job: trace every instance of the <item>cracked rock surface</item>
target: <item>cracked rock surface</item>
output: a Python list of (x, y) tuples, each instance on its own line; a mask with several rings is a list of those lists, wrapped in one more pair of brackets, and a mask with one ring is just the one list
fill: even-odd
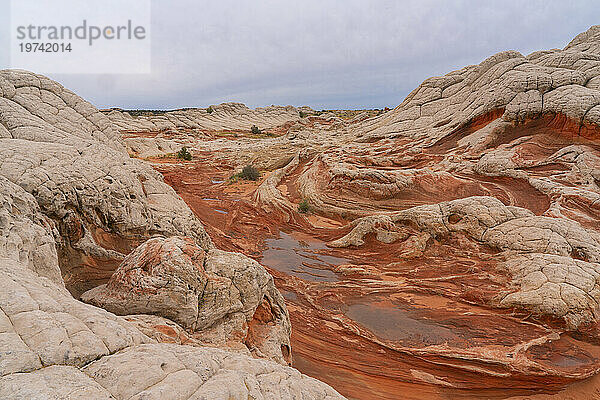
[[(190, 147), (195, 159), (184, 163), (162, 158), (149, 159), (201, 219), (215, 244), (224, 249), (242, 252), (267, 266), (285, 298), (293, 328), (291, 346), (296, 367), (333, 385), (342, 394), (363, 399), (396, 399), (399, 392), (407, 399), (500, 398), (543, 395), (556, 399), (585, 398), (598, 397), (600, 362), (599, 332), (600, 170), (600, 26), (595, 26), (574, 38), (564, 49), (544, 50), (525, 55), (511, 50), (492, 55), (480, 63), (425, 80), (394, 109), (374, 116), (308, 113), (285, 123), (273, 119), (270, 137), (253, 137), (245, 124), (235, 132), (222, 132), (249, 116), (241, 108), (200, 134), (172, 130), (158, 135), (140, 126), (146, 119), (132, 116), (130, 125), (119, 128), (125, 139), (144, 138), (165, 147), (164, 141)], [(250, 163), (262, 172), (257, 183), (228, 179)], [(197, 115), (198, 124), (204, 123), (209, 114)], [(309, 212), (298, 212), (301, 203)]]
[[(251, 110), (242, 105), (228, 103), (212, 108), (144, 114), (114, 110), (103, 113), (49, 79), (21, 71), (0, 71), (0, 174), (9, 190), (1, 190), (0, 233), (1, 270), (7, 281), (1, 308), (4, 313), (0, 387), (24, 397), (41, 381), (47, 393), (80, 393), (84, 396), (206, 398), (326, 398), (337, 395), (330, 388), (264, 357), (284, 363), (291, 359), (301, 372), (319, 378), (350, 398), (406, 399), (517, 398), (553, 399), (596, 398), (600, 392), (600, 312), (600, 27), (593, 26), (562, 49), (541, 50), (528, 55), (509, 50), (443, 76), (427, 79), (391, 111), (351, 118), (286, 107)], [(229, 178), (250, 163), (261, 171), (257, 182)], [(193, 156), (189, 162), (163, 156), (188, 146)], [(86, 300), (125, 315), (119, 316), (73, 299), (83, 293)], [(230, 351), (202, 347), (207, 343), (227, 347)], [(266, 131), (260, 134), (249, 131), (253, 124)], [(266, 266), (274, 280), (249, 257)], [(233, 338), (238, 347), (223, 342)]]
[(1, 288), (0, 295), (0, 398), (7, 399), (53, 398), (60, 399), (162, 399), (166, 398), (185, 399), (246, 399), (252, 396), (257, 399), (301, 399), (305, 398), (326, 399), (342, 399), (340, 395), (328, 386), (293, 369), (276, 363), (214, 348), (157, 343), (124, 319), (101, 309), (76, 301), (64, 288), (9, 259), (0, 258)]
[[(170, 319), (193, 334), (195, 338), (205, 343), (221, 345), (236, 338), (256, 354), (285, 364), (292, 363), (288, 355), (283, 355), (282, 348), (289, 349), (290, 323), (283, 299), (275, 287), (271, 276), (257, 262), (239, 254), (213, 249), (207, 252), (195, 245), (191, 238), (172, 237), (150, 239), (129, 254), (112, 276), (106, 285), (101, 285), (84, 293), (82, 300), (120, 315), (153, 314)], [(253, 335), (255, 312), (264, 303), (271, 318), (267, 321), (259, 321), (265, 328), (260, 337)]]
[(0, 175), (34, 196), (42, 212), (53, 220), (60, 234), (58, 254), (67, 287), (75, 296), (105, 280), (133, 248), (153, 234), (175, 235), (179, 234), (191, 237), (203, 248), (208, 249), (213, 246), (203, 227), (186, 205), (152, 168), (137, 160), (130, 159), (119, 136), (107, 118), (86, 101), (46, 77), (23, 71), (0, 71), (0, 124), (5, 128), (0, 139)]
[[(507, 307), (520, 307), (533, 311), (537, 314), (563, 318), (571, 329), (576, 329), (581, 325), (595, 323), (598, 317), (598, 303), (600, 299), (600, 245), (598, 232), (585, 229), (578, 222), (534, 215), (526, 209), (508, 206), (493, 197), (471, 197), (437, 204), (417, 207), (385, 215), (390, 224), (386, 228), (394, 232), (394, 223), (409, 221), (433, 237), (461, 233), (468, 235), (471, 239), (502, 251), (505, 261), (500, 265), (514, 277), (511, 286), (513, 292), (500, 294), (500, 305)], [(355, 227), (345, 236), (332, 242), (332, 246), (341, 247), (364, 244), (364, 236), (376, 229), (382, 216), (360, 218), (354, 222)]]
[[(288, 313), (270, 275), (256, 262), (241, 255), (216, 250), (204, 227), (187, 205), (149, 164), (129, 157), (122, 140), (109, 119), (84, 100), (48, 78), (25, 71), (0, 71), (0, 398), (7, 399), (208, 399), (343, 398), (332, 388), (285, 365), (290, 361)], [(77, 300), (81, 292), (118, 287), (133, 311), (159, 314), (118, 316), (106, 310)], [(179, 341), (172, 340), (171, 332), (179, 333)], [(115, 307), (126, 315), (132, 310)], [(208, 345), (234, 349), (228, 352)], [(159, 315), (181, 322), (184, 327)]]

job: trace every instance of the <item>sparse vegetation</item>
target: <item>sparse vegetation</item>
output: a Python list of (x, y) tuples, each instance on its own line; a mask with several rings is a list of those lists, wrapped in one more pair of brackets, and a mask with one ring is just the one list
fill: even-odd
[(304, 199), (299, 203), (298, 208), (298, 212), (303, 214), (307, 214), (311, 212), (312, 208), (308, 201), (308, 199)]
[[(307, 111), (298, 111), (301, 119), (302, 118), (313, 115), (314, 116), (318, 116), (327, 113), (333, 113), (334, 115), (344, 119), (351, 119), (359, 113), (366, 112), (371, 117), (383, 114), (385, 112), (390, 111), (390, 107), (385, 107), (382, 109), (365, 109), (349, 110), (335, 109), (327, 110), (323, 109), (319, 111), (305, 112)], [(104, 113), (108, 113), (115, 110), (129, 113), (132, 117), (147, 116), (153, 116), (162, 115), (176, 111), (182, 111), (191, 110), (195, 108), (184, 108), (169, 110), (145, 110), (141, 109), (137, 110), (132, 110), (116, 108), (101, 110)], [(210, 114), (216, 110), (210, 105), (205, 111)], [(260, 134), (260, 129), (258, 133), (253, 131), (252, 133)]]
[(262, 133), (260, 129), (255, 125), (254, 124), (251, 128), (251, 133), (256, 135), (260, 135)]
[(165, 153), (167, 154), (162, 154), (158, 155), (155, 157), (148, 157), (147, 159), (157, 158), (160, 159), (174, 158), (177, 157), (177, 153)]
[(317, 116), (322, 116), (323, 114), (330, 113), (338, 117), (343, 119), (348, 120), (352, 119), (358, 115), (364, 113), (366, 113), (369, 118), (375, 116), (380, 115), (390, 110), (387, 106), (383, 109), (367, 109), (347, 110), (337, 109), (315, 111), (312, 115)]
[(194, 109), (187, 107), (189, 108), (184, 108), (168, 110), (155, 110), (135, 109), (131, 110), (114, 108), (109, 110), (102, 110), (103, 113), (107, 113), (113, 110), (116, 110), (130, 114), (132, 117), (147, 116), (151, 116), (162, 115), (176, 111), (184, 111)]
[(235, 174), (230, 177), (230, 180), (234, 180), (241, 179), (246, 180), (257, 181), (260, 177), (260, 173), (257, 168), (251, 165), (248, 165), (244, 167), (240, 173)]
[(188, 151), (186, 147), (182, 147), (182, 149), (178, 152), (177, 153), (177, 158), (182, 159), (187, 161), (191, 161), (192, 159), (192, 154)]

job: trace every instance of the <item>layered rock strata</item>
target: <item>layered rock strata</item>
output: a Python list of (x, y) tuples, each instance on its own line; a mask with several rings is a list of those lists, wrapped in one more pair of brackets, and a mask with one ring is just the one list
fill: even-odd
[[(600, 368), (598, 341), (598, 294), (600, 214), (600, 90), (600, 27), (592, 27), (563, 48), (523, 55), (513, 51), (498, 53), (481, 63), (426, 80), (396, 108), (379, 116), (349, 120), (311, 116), (281, 126), (276, 137), (199, 137), (190, 142), (197, 161), (181, 164), (155, 159), (155, 166), (202, 220), (216, 243), (226, 249), (243, 251), (267, 265), (291, 310), (293, 359), (298, 368), (328, 382), (348, 396), (395, 399), (400, 390), (406, 398), (502, 398), (543, 393), (559, 398), (589, 385)], [(262, 178), (254, 184), (226, 179), (248, 163), (262, 170)], [(297, 212), (300, 201), (309, 204), (310, 215)]]
[[(161, 399), (167, 397), (182, 399), (235, 398), (343, 398), (333, 389), (286, 366), (290, 356), (289, 342), (290, 326), (285, 306), (269, 275), (258, 263), (244, 256), (217, 250), (200, 222), (173, 189), (164, 183), (161, 175), (144, 162), (130, 158), (121, 139), (107, 118), (85, 101), (50, 79), (26, 71), (0, 71), (0, 287), (0, 397), (10, 399), (49, 398)], [(76, 299), (82, 292), (106, 283), (140, 311), (164, 315), (184, 323), (185, 329), (174, 322), (156, 315), (129, 315), (125, 318)], [(205, 294), (187, 302), (195, 284), (205, 283)], [(206, 346), (223, 346), (226, 341), (238, 342), (235, 353)], [(165, 326), (181, 333), (179, 341), (173, 340)], [(129, 291), (148, 289), (137, 297)], [(143, 295), (148, 302), (143, 308), (139, 301)], [(189, 313), (190, 308), (197, 310), (195, 317)], [(193, 325), (185, 324), (193, 316)]]

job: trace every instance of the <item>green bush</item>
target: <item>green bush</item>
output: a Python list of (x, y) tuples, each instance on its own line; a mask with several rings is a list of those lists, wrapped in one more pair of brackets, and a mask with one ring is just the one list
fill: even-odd
[(308, 115), (307, 113), (303, 111), (299, 111), (299, 114), (300, 118), (304, 118)]
[(301, 213), (305, 214), (310, 213), (312, 208), (307, 199), (304, 199), (299, 203), (298, 208), (298, 212)]
[(260, 173), (255, 167), (251, 165), (246, 165), (238, 175), (242, 179), (255, 181), (259, 179), (260, 177)]
[(253, 125), (251, 129), (251, 133), (254, 134), (258, 135), (261, 134), (261, 130), (255, 125)]
[(214, 110), (213, 110), (212, 106), (209, 106), (207, 109), (207, 113), (211, 114)]
[(182, 148), (177, 154), (177, 158), (182, 159), (188, 161), (192, 160), (192, 154), (188, 151), (186, 147), (182, 147)]

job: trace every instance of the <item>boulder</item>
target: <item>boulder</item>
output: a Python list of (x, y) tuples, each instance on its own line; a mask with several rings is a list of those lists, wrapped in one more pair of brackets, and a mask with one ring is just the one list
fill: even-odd
[[(185, 237), (156, 237), (145, 242), (127, 256), (108, 282), (84, 293), (81, 297), (83, 301), (96, 305), (119, 315), (152, 314), (167, 318), (180, 325), (205, 343), (220, 345), (230, 342), (243, 342), (257, 355), (270, 358), (283, 363), (291, 363), (289, 336), (291, 331), (289, 319), (283, 299), (273, 284), (273, 279), (259, 263), (240, 254), (213, 249), (207, 252), (196, 245), (193, 239)], [(266, 330), (257, 336), (258, 326)]]
[(0, 257), (0, 376), (0, 398), (5, 399), (144, 399), (259, 399), (278, 398), (331, 400), (344, 398), (330, 387), (293, 369), (271, 361), (255, 359), (247, 355), (209, 347), (188, 346), (177, 344), (156, 343), (123, 318), (106, 311), (73, 299), (69, 292), (46, 277), (41, 277), (18, 262)]

